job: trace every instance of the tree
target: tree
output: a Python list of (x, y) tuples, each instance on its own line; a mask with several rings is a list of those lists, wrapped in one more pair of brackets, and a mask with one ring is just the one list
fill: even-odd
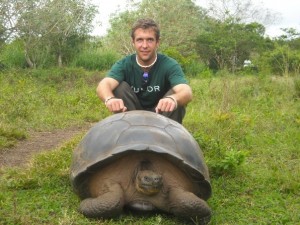
[(235, 23), (228, 19), (227, 21), (223, 22), (217, 20), (211, 19), (207, 30), (199, 34), (196, 40), (196, 48), (198, 53), (203, 61), (213, 69), (217, 70), (220, 69), (228, 69), (232, 72), (235, 72), (237, 68), (242, 67), (244, 60), (249, 59), (252, 53), (256, 51), (262, 51), (264, 48), (264, 27), (260, 24), (256, 23), (246, 24), (241, 24)]
[(36, 1), (27, 0), (22, 6), (18, 5), (15, 6), (16, 11), (20, 12), (20, 16), (17, 21), (17, 25), (16, 25), (19, 37), (24, 41), (26, 59), (30, 67), (36, 67), (43, 59), (45, 55), (53, 54), (56, 59), (59, 66), (62, 66), (64, 60), (66, 61), (70, 54), (78, 44), (85, 38), (92, 28), (92, 20), (96, 12), (95, 6), (91, 5), (89, 1), (81, 0), (55, 0), (51, 1), (45, 0), (34, 0)]
[(204, 29), (205, 24), (204, 21), (206, 17), (205, 11), (199, 7), (191, 0), (175, 0), (171, 1), (165, 0), (142, 0), (138, 5), (136, 0), (128, 6), (128, 10), (114, 16), (110, 19), (111, 27), (106, 40), (107, 46), (118, 50), (123, 54), (128, 54), (133, 52), (130, 37), (130, 31), (133, 24), (138, 18), (152, 18), (160, 25), (161, 31), (161, 43), (160, 50), (162, 51), (170, 47), (176, 47), (184, 56), (194, 51), (194, 43), (192, 40), (196, 38), (197, 34)]
[(299, 74), (300, 70), (300, 52), (299, 54), (300, 46), (300, 33), (296, 29), (292, 28), (285, 28), (281, 29), (286, 33), (275, 39), (275, 49), (268, 54), (268, 61), (270, 65), (271, 69), (273, 73), (285, 76), (289, 76), (291, 74)]
[(63, 61), (63, 57), (67, 58), (68, 55), (73, 55), (69, 53), (76, 49), (77, 43), (81, 43), (87, 35), (91, 30), (91, 26), (94, 15), (96, 11), (93, 6), (87, 6), (84, 1), (78, 0), (67, 0), (63, 1), (59, 0), (53, 0), (55, 1), (48, 2), (44, 10), (49, 12), (47, 20), (49, 23), (50, 32), (47, 34), (47, 38), (58, 61), (58, 65), (62, 66)]
[(15, 31), (15, 21), (18, 15), (16, 11), (14, 9), (14, 5), (15, 5), (17, 1), (15, 0), (0, 0), (0, 48), (1, 46), (1, 42), (2, 44), (6, 41), (10, 39), (13, 35)]
[(234, 23), (242, 23), (246, 24), (254, 22), (257, 22), (264, 25), (268, 25), (274, 23), (277, 19), (277, 15), (273, 13), (269, 10), (256, 5), (250, 0), (208, 0), (208, 14), (212, 17), (220, 21), (224, 22), (230, 20)]

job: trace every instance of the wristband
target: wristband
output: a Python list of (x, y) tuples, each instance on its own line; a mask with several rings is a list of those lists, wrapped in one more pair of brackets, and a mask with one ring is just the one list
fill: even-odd
[(167, 96), (164, 98), (169, 98), (173, 100), (175, 104), (175, 109), (177, 109), (178, 104), (175, 98), (171, 96)]
[(107, 102), (112, 99), (116, 97), (113, 96), (109, 96), (111, 97), (107, 97), (104, 102), (105, 104), (106, 106), (107, 104)]

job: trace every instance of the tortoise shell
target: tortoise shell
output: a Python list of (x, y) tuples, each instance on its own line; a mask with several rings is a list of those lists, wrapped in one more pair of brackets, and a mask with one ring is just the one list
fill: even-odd
[(180, 124), (175, 121), (156, 113), (147, 111), (141, 111), (137, 110), (112, 115), (94, 125), (87, 133), (77, 147), (74, 152), (71, 168), (71, 172), (70, 179), (75, 192), (83, 198), (88, 195), (86, 192), (86, 183), (91, 173), (112, 162), (125, 155), (134, 152), (148, 152), (157, 153), (158, 157), (164, 157), (173, 163), (178, 167), (198, 185), (203, 199), (207, 200), (211, 195), (211, 187), (209, 179), (209, 172), (204, 160), (203, 154), (198, 144), (190, 133)]

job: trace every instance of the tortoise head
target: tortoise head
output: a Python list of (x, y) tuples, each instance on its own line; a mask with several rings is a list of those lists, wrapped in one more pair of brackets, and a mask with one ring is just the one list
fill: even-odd
[(136, 189), (137, 191), (146, 195), (153, 195), (158, 193), (161, 189), (163, 183), (162, 180), (162, 176), (159, 174), (158, 174), (151, 170), (143, 170), (138, 172), (135, 182)]
[(136, 190), (139, 192), (146, 195), (154, 195), (158, 193), (161, 189), (163, 184), (163, 180), (161, 175), (157, 173), (153, 170), (151, 162), (147, 160), (143, 160), (138, 167), (136, 171), (135, 181), (134, 179)]

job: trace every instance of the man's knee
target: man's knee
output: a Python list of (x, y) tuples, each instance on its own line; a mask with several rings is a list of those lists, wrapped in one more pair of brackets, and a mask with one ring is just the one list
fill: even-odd
[(121, 97), (124, 96), (125, 92), (126, 93), (132, 92), (132, 90), (127, 82), (122, 81), (114, 90), (113, 92), (115, 96), (115, 97), (119, 98), (123, 98)]
[(174, 111), (170, 112), (163, 112), (162, 115), (174, 120), (181, 124), (182, 124), (183, 119), (185, 115), (185, 113), (186, 111), (184, 106), (178, 106)]
[(138, 99), (136, 95), (129, 85), (128, 83), (123, 81), (117, 86), (113, 92), (114, 96), (123, 100), (124, 104), (127, 108), (128, 111), (135, 110), (141, 110), (142, 108)]

